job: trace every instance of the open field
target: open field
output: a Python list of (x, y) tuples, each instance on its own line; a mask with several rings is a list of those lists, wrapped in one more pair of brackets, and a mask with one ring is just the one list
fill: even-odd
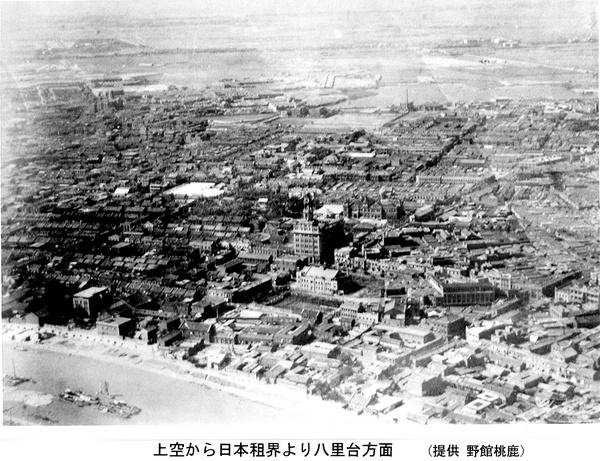
[[(174, 6), (163, 16), (147, 22), (144, 11), (119, 13), (119, 8), (98, 10), (90, 23), (89, 17), (29, 10), (30, 6), (6, 10), (2, 20), (3, 69), (21, 86), (51, 81), (84, 80), (94, 76), (156, 71), (164, 73), (163, 84), (204, 86), (226, 79), (274, 77), (274, 86), (286, 87), (282, 79), (294, 79), (298, 88), (316, 88), (327, 74), (343, 76), (369, 73), (380, 77), (376, 96), (343, 102), (340, 107), (383, 107), (404, 102), (406, 89), (415, 103), (487, 99), (502, 96), (528, 99), (542, 97), (568, 99), (582, 96), (571, 90), (596, 88), (598, 63), (597, 27), (593, 2), (581, 1), (570, 5), (570, 15), (563, 15), (561, 1), (543, 2), (543, 8), (535, 2), (492, 2), (488, 0), (445, 9), (435, 1), (405, 3), (385, 11), (361, 11), (351, 2), (347, 9), (319, 13), (309, 10), (296, 14), (274, 5), (261, 14), (261, 7), (251, 11), (221, 11), (220, 16), (206, 16), (210, 12)], [(118, 40), (114, 48), (99, 50), (73, 44), (91, 38)], [(524, 42), (515, 49), (491, 45), (490, 40), (497, 37)], [(464, 39), (483, 39), (481, 47), (465, 47), (460, 45)]]
[[(306, 88), (316, 88), (328, 73), (343, 75), (358, 71), (382, 75), (378, 88), (369, 88), (370, 97), (351, 99), (339, 104), (339, 108), (368, 107), (387, 107), (405, 102), (407, 89), (411, 101), (417, 104), (463, 100), (488, 100), (496, 97), (569, 99), (583, 97), (577, 90), (597, 87), (597, 75), (536, 66), (513, 64), (481, 64), (474, 61), (462, 68), (462, 63), (470, 61), (424, 55), (420, 58), (411, 51), (398, 51), (380, 50), (370, 54), (369, 59), (361, 59), (361, 52), (349, 53), (317, 62), (316, 57), (306, 58), (304, 66), (295, 66), (293, 58), (285, 63), (277, 64), (283, 57), (255, 51), (229, 51), (217, 53), (177, 53), (157, 56), (152, 60), (160, 65), (150, 69), (164, 73), (162, 84), (206, 86), (223, 79), (237, 79), (265, 77), (275, 77), (274, 86), (297, 88), (287, 91), (303, 96)], [(35, 72), (47, 63), (41, 62), (27, 64), (28, 72), (20, 72), (21, 65), (17, 65), (14, 73), (10, 64), (6, 67), (19, 86), (55, 81), (84, 81), (93, 76), (143, 72), (147, 69), (138, 65), (149, 61), (147, 56), (117, 56), (113, 57), (97, 57), (80, 60), (64, 70)], [(343, 95), (345, 90), (335, 88), (329, 93)]]

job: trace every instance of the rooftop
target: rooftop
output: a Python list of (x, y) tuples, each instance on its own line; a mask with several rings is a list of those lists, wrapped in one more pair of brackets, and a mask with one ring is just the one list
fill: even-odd
[(330, 269), (324, 269), (320, 267), (316, 266), (312, 266), (303, 271), (303, 276), (314, 277), (318, 277), (328, 279), (334, 279), (338, 276), (339, 272), (338, 270)]
[(203, 182), (192, 182), (180, 185), (165, 191), (165, 194), (171, 194), (176, 196), (191, 197), (215, 197), (223, 194), (223, 192), (219, 187), (215, 187), (215, 183)]
[(108, 288), (106, 287), (90, 287), (74, 295), (75, 297), (90, 298), (97, 294), (101, 293), (108, 290)]
[(130, 318), (120, 317), (113, 317), (111, 318), (106, 319), (97, 322), (97, 325), (115, 325), (119, 326), (129, 322), (132, 320)]

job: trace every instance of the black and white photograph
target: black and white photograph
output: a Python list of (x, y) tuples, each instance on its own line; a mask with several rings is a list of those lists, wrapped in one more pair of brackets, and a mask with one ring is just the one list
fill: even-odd
[(600, 194), (599, 189), (598, 4), (597, 0), (400, 0), (4, 1), (0, 1), (0, 202), (2, 345), (2, 420), (0, 440), (10, 459), (151, 459), (171, 457), (228, 459), (373, 458), (381, 459), (482, 458), (564, 459), (568, 455), (592, 456), (600, 428)]

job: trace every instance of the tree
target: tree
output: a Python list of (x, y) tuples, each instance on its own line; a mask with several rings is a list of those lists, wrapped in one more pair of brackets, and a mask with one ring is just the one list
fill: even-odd
[(355, 359), (350, 354), (346, 352), (342, 352), (339, 356), (338, 358), (341, 362), (342, 364), (347, 366), (351, 366), (355, 363)]
[(343, 365), (345, 366), (340, 367), (339, 371), (340, 377), (342, 380), (346, 379), (350, 377), (354, 374), (354, 372), (351, 366)]
[(323, 400), (344, 401), (343, 396), (335, 389), (329, 384), (325, 382), (317, 381), (314, 386), (312, 392), (315, 395), (319, 395)]
[(356, 142), (358, 139), (366, 134), (366, 132), (364, 129), (360, 129), (354, 132), (353, 132), (350, 138), (350, 142)]

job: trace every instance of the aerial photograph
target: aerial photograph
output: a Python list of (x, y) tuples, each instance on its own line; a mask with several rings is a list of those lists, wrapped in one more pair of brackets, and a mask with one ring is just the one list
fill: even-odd
[(311, 425), (314, 421), (384, 429), (454, 425), (600, 425), (600, 202), (599, 189), (598, 4), (596, 0), (346, 0), (240, 0), (152, 1), (0, 2), (2, 426), (108, 426)]

